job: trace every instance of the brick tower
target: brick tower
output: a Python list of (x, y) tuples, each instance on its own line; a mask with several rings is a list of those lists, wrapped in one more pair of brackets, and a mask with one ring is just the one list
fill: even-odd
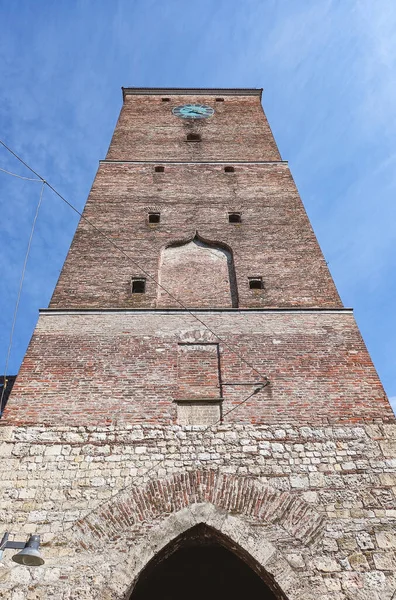
[(261, 597), (265, 600), (392, 600), (395, 589), (396, 431), (394, 416), (350, 310), (342, 305), (286, 163), (282, 161), (261, 105), (260, 89), (149, 89), (125, 88), (122, 110), (105, 160), (101, 161), (83, 214), (48, 309), (42, 311), (0, 425), (2, 465), (1, 512), (3, 527), (18, 536), (40, 534), (46, 564), (36, 569), (15, 565), (5, 553), (0, 580), (1, 597), (11, 600), (29, 599), (140, 600), (157, 597), (177, 599)]

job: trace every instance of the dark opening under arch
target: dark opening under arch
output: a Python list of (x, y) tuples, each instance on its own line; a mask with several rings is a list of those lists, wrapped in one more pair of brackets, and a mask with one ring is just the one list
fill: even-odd
[(250, 557), (244, 556), (244, 552), (228, 539), (209, 527), (201, 524), (194, 527), (165, 547), (146, 567), (141, 573), (129, 598), (131, 600), (152, 600), (157, 597), (163, 600), (218, 600), (222, 598), (229, 600), (241, 600), (258, 598), (262, 600), (284, 600), (285, 596), (277, 589), (273, 581), (270, 588), (264, 579), (268, 579), (263, 569)]

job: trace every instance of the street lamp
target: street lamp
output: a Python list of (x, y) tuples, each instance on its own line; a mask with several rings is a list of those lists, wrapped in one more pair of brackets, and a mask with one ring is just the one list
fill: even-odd
[(40, 566), (45, 562), (39, 551), (40, 541), (40, 535), (31, 535), (27, 541), (28, 542), (9, 541), (9, 532), (5, 532), (0, 543), (0, 561), (5, 549), (18, 549), (21, 551), (12, 556), (13, 561), (19, 564), (27, 566)]

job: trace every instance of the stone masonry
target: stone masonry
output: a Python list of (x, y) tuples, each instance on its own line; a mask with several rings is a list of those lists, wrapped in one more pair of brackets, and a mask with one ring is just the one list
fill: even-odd
[[(198, 527), (236, 555), (257, 573), (277, 600), (392, 600), (396, 599), (396, 421), (351, 311), (342, 305), (285, 161), (281, 160), (261, 105), (261, 90), (165, 90), (125, 88), (123, 105), (106, 160), (101, 162), (83, 215), (121, 248), (122, 253), (84, 219), (80, 223), (48, 309), (43, 309), (0, 424), (0, 523), (18, 539), (40, 533), (45, 564), (34, 569), (14, 564), (7, 550), (0, 565), (0, 597), (9, 600), (133, 600), (133, 588), (150, 563), (163, 559)], [(172, 114), (172, 107), (195, 103), (210, 105), (216, 112), (209, 119), (180, 119)], [(133, 294), (133, 280), (145, 281), (145, 291)], [(187, 133), (200, 134), (201, 142), (187, 142)], [(149, 213), (161, 214), (159, 223), (150, 222)], [(238, 213), (241, 222), (230, 222), (229, 213)], [(249, 286), (252, 279), (261, 281), (259, 288)]]

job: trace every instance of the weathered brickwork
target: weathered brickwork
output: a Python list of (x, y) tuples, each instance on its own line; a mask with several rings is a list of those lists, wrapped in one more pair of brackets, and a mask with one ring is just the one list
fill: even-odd
[(1, 494), (1, 519), (18, 535), (41, 532), (47, 565), (35, 570), (17, 566), (6, 556), (0, 583), (5, 600), (57, 598), (123, 599), (148, 560), (175, 537), (201, 522), (213, 528), (264, 566), (289, 600), (312, 600), (316, 597), (326, 600), (390, 600), (396, 585), (395, 568), (396, 524), (395, 425), (340, 427), (243, 426), (233, 424), (206, 428), (173, 426), (45, 427), (4, 427), (0, 430), (2, 463)]
[[(162, 95), (130, 95), (126, 92), (124, 102), (106, 159), (111, 160), (173, 161), (191, 161), (196, 162), (212, 160), (217, 161), (276, 161), (281, 159), (261, 105), (260, 94), (252, 96), (241, 95), (223, 96), (225, 102), (217, 102), (213, 94), (170, 95), (171, 102), (162, 102)], [(196, 120), (176, 118), (171, 112), (173, 107), (197, 102), (215, 107), (215, 118)], [(188, 133), (197, 133), (201, 135), (202, 143), (187, 142)]]
[[(130, 258), (124, 256), (86, 222), (80, 222), (64, 267), (50, 304), (54, 308), (105, 308), (156, 307), (159, 290), (154, 280), (161, 279), (160, 264), (162, 250), (172, 243), (192, 240), (197, 232), (205, 241), (225, 244), (232, 252), (235, 266), (239, 307), (307, 306), (341, 307), (341, 302), (286, 164), (235, 165), (235, 173), (224, 173), (224, 164), (188, 165), (166, 165), (165, 173), (155, 173), (152, 164), (101, 163), (84, 212), (85, 217), (115, 241)], [(218, 271), (208, 269), (202, 283), (202, 294), (198, 306), (212, 307), (214, 303), (213, 292), (218, 286)], [(131, 295), (131, 280), (134, 275), (145, 275), (140, 267), (148, 274), (146, 295)], [(182, 302), (187, 299), (183, 271), (179, 271), (179, 279), (174, 281), (170, 291)], [(249, 290), (247, 277), (259, 275), (263, 278), (264, 290)], [(159, 211), (162, 219), (157, 227), (148, 224), (148, 211)], [(242, 212), (242, 224), (228, 223), (228, 212)], [(159, 305), (180, 307), (176, 301), (162, 293)]]
[[(44, 423), (56, 424), (66, 418), (68, 424), (153, 423), (176, 423), (176, 407), (174, 400), (180, 397), (180, 387), (188, 381), (178, 373), (179, 344), (215, 343), (219, 340), (186, 312), (163, 313), (152, 311), (145, 313), (134, 312), (58, 313), (50, 312), (42, 314), (12, 392), (12, 400), (5, 411), (4, 422), (13, 424)], [(223, 405), (225, 412), (239, 403), (255, 387), (226, 385), (231, 383), (260, 381), (260, 376), (241, 359), (239, 354), (264, 376), (269, 376), (270, 384), (227, 418), (231, 422), (308, 424), (394, 420), (393, 414), (351, 312), (344, 311), (288, 312), (199, 313), (199, 317), (220, 337), (220, 359)]]
[[(100, 163), (84, 212), (81, 220), (49, 307), (41, 313), (0, 425), (0, 523), (18, 538), (35, 533), (42, 536), (45, 565), (34, 569), (15, 565), (8, 550), (0, 566), (0, 596), (6, 600), (135, 600), (134, 587), (154, 562), (160, 563), (183, 545), (209, 540), (231, 551), (260, 576), (273, 600), (396, 600), (396, 422), (351, 310), (343, 307), (285, 161), (281, 160), (256, 90), (125, 90), (122, 111), (105, 161)], [(214, 117), (197, 121), (179, 119), (171, 113), (172, 107), (196, 102), (214, 107)], [(188, 133), (200, 134), (201, 142), (187, 142)], [(134, 277), (144, 286), (131, 292)], [(98, 229), (122, 249), (117, 251)], [(149, 222), (149, 213), (157, 213), (156, 222)]]
[(238, 295), (233, 257), (227, 249), (217, 246), (209, 245), (195, 235), (194, 239), (186, 244), (170, 246), (162, 249), (159, 267), (159, 284), (157, 288), (157, 307), (176, 306), (178, 300), (186, 307), (193, 307), (201, 306), (203, 297), (205, 305), (214, 308), (223, 308), (238, 307)]

